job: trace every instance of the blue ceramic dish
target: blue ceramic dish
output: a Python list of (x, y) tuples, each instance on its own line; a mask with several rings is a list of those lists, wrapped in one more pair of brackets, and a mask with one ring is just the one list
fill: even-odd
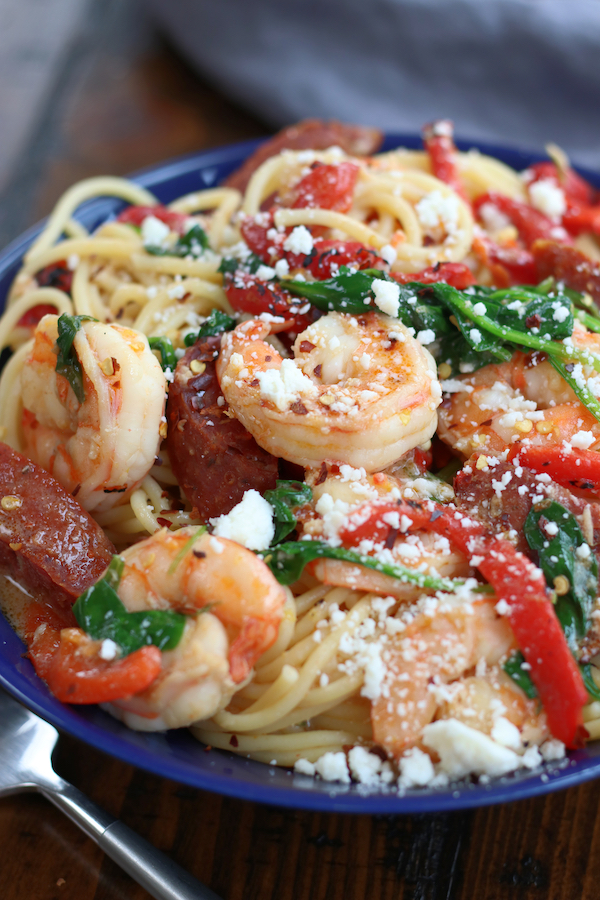
[[(131, 731), (98, 708), (63, 705), (54, 698), (23, 656), (25, 646), (0, 615), (0, 685), (31, 709), (61, 730), (125, 762), (193, 787), (216, 792), (245, 800), (320, 811), (389, 814), (436, 812), (517, 800), (576, 785), (600, 775), (600, 742), (571, 754), (568, 760), (535, 773), (518, 773), (487, 784), (454, 785), (445, 789), (409, 791), (405, 794), (367, 792), (363, 786), (333, 784), (298, 775), (217, 750), (208, 751), (184, 730), (153, 734), (144, 734)], [(217, 184), (254, 150), (260, 141), (251, 141), (171, 161), (136, 174), (135, 180), (155, 193), (162, 202), (168, 202), (181, 195)], [(36, 225), (0, 254), (0, 296), (2, 303), (18, 269), (22, 255), (42, 227)], [(88, 202), (79, 209), (78, 218), (89, 228), (95, 227), (121, 207), (119, 201), (102, 199)], [(478, 144), (480, 150), (500, 159), (519, 171), (540, 157), (520, 151)], [(384, 150), (400, 146), (420, 148), (420, 139), (414, 136), (387, 135)], [(596, 186), (600, 187), (600, 176), (584, 173)], [(459, 141), (461, 150), (474, 145)]]

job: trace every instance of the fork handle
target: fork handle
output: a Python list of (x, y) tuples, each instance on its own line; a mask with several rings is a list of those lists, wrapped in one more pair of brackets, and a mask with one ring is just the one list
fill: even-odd
[(121, 822), (108, 814), (72, 785), (60, 779), (60, 785), (53, 789), (41, 788), (41, 793), (63, 812), (101, 847), (103, 851), (147, 891), (156, 900), (222, 900), (217, 895), (144, 839)]

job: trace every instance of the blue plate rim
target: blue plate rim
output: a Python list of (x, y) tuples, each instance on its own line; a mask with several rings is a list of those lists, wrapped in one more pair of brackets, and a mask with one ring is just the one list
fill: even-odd
[[(438, 813), (530, 798), (581, 784), (600, 775), (600, 745), (596, 754), (592, 747), (574, 753), (563, 763), (546, 764), (544, 770), (528, 774), (522, 772), (485, 784), (458, 784), (444, 789), (398, 792), (371, 792), (359, 785), (348, 786), (317, 781), (219, 750), (206, 751), (188, 732), (181, 731), (159, 736), (130, 731), (103, 711), (95, 708), (68, 707), (58, 702), (34, 673), (30, 662), (22, 657), (25, 649), (4, 618), (0, 616), (0, 685), (23, 704), (62, 731), (126, 763), (189, 786), (242, 800), (313, 811), (380, 814)], [(236, 166), (264, 141), (258, 138), (177, 157), (139, 170), (129, 177), (149, 189), (181, 177), (224, 166)], [(482, 142), (458, 139), (457, 144), (461, 150), (475, 149), (523, 168), (546, 157), (540, 152)], [(0, 284), (5, 283), (27, 247), (41, 230), (43, 221), (28, 229), (0, 252)], [(113, 199), (95, 199), (83, 205), (78, 215), (88, 219), (108, 217), (120, 205)], [(385, 137), (384, 150), (395, 146), (420, 147), (420, 136), (412, 134), (390, 133)], [(576, 167), (578, 171), (600, 188), (600, 174)], [(210, 764), (200, 769), (190, 761), (196, 757)]]

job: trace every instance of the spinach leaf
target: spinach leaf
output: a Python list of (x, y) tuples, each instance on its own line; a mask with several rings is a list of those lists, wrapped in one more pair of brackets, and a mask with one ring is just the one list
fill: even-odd
[(453, 591), (465, 581), (442, 578), (424, 574), (400, 565), (383, 563), (375, 557), (365, 556), (343, 547), (332, 547), (322, 541), (314, 540), (301, 540), (281, 544), (260, 554), (273, 573), (278, 582), (285, 585), (293, 584), (300, 576), (305, 566), (314, 559), (325, 558), (338, 559), (376, 570), (405, 582), (409, 582), (432, 590)]
[(538, 695), (537, 690), (527, 670), (522, 667), (525, 662), (524, 655), (519, 651), (515, 651), (504, 664), (503, 669), (523, 691), (529, 699), (535, 699)]
[(259, 267), (264, 264), (260, 257), (253, 253), (251, 253), (242, 260), (235, 257), (223, 257), (217, 271), (224, 275), (233, 274), (240, 268), (254, 275)]
[(80, 404), (84, 402), (85, 396), (83, 384), (83, 374), (81, 364), (73, 348), (74, 338), (83, 321), (98, 321), (92, 317), (87, 315), (79, 316), (70, 316), (65, 313), (59, 317), (57, 325), (58, 335), (56, 343), (57, 351), (57, 360), (55, 370), (66, 378), (74, 392)]
[(177, 364), (175, 353), (171, 340), (163, 336), (159, 337), (149, 337), (149, 345), (152, 350), (156, 349), (160, 352), (161, 358), (161, 365), (164, 371), (168, 369), (174, 371)]
[(197, 334), (191, 333), (186, 334), (184, 338), (184, 342), (187, 347), (191, 346), (195, 343), (209, 336), (214, 336), (233, 329), (236, 324), (236, 320), (219, 309), (213, 309), (207, 319), (201, 326)]
[(598, 565), (594, 553), (582, 558), (576, 553), (577, 549), (586, 543), (575, 516), (557, 501), (545, 501), (534, 506), (528, 514), (524, 527), (524, 533), (530, 547), (538, 552), (540, 566), (550, 587), (555, 587), (555, 579), (562, 577), (564, 587), (568, 584), (568, 590), (557, 597), (555, 607), (556, 613), (572, 650), (576, 652), (578, 639), (586, 635), (589, 625), (589, 618), (593, 609), (598, 589)]
[(181, 258), (189, 256), (196, 258), (200, 256), (209, 246), (209, 242), (207, 234), (199, 224), (196, 224), (184, 234), (179, 237), (173, 246), (166, 248), (154, 245), (145, 245), (144, 248), (148, 254), (158, 256), (173, 256)]
[(591, 700), (600, 701), (600, 689), (596, 683), (592, 673), (592, 665), (588, 663), (589, 664), (580, 664), (580, 669), (585, 687)]
[(177, 646), (183, 633), (186, 617), (170, 610), (152, 610), (129, 613), (116, 592), (121, 577), (124, 564), (123, 558), (115, 555), (105, 575), (78, 598), (73, 607), (75, 617), (80, 627), (95, 640), (111, 639), (120, 647), (125, 656), (144, 646), (153, 644), (161, 650), (170, 650)]
[(309, 503), (312, 499), (312, 491), (309, 486), (301, 482), (286, 480), (277, 480), (276, 489), (265, 491), (264, 498), (269, 502), (273, 509), (274, 515), (275, 532), (272, 544), (277, 544), (291, 533), (296, 525), (296, 517), (292, 511), (296, 507)]

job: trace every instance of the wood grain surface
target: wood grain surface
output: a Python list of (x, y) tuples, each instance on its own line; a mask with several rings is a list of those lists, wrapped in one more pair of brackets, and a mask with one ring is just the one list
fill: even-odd
[[(594, 900), (600, 896), (600, 781), (534, 800), (473, 811), (436, 815), (380, 817), (329, 815), (281, 809), (228, 799), (184, 787), (136, 770), (66, 736), (60, 738), (54, 761), (59, 773), (206, 883), (226, 900), (501, 900)], [(103, 173), (122, 174), (175, 155), (265, 134), (267, 129), (195, 76), (152, 30), (135, 4), (126, 0), (94, 0), (82, 31), (70, 52), (47, 76), (54, 86), (0, 200), (0, 234), (3, 244), (45, 213), (68, 184), (82, 177)], [(30, 793), (0, 800), (0, 900), (144, 900), (149, 896), (124, 874), (85, 836), (44, 799)]]

